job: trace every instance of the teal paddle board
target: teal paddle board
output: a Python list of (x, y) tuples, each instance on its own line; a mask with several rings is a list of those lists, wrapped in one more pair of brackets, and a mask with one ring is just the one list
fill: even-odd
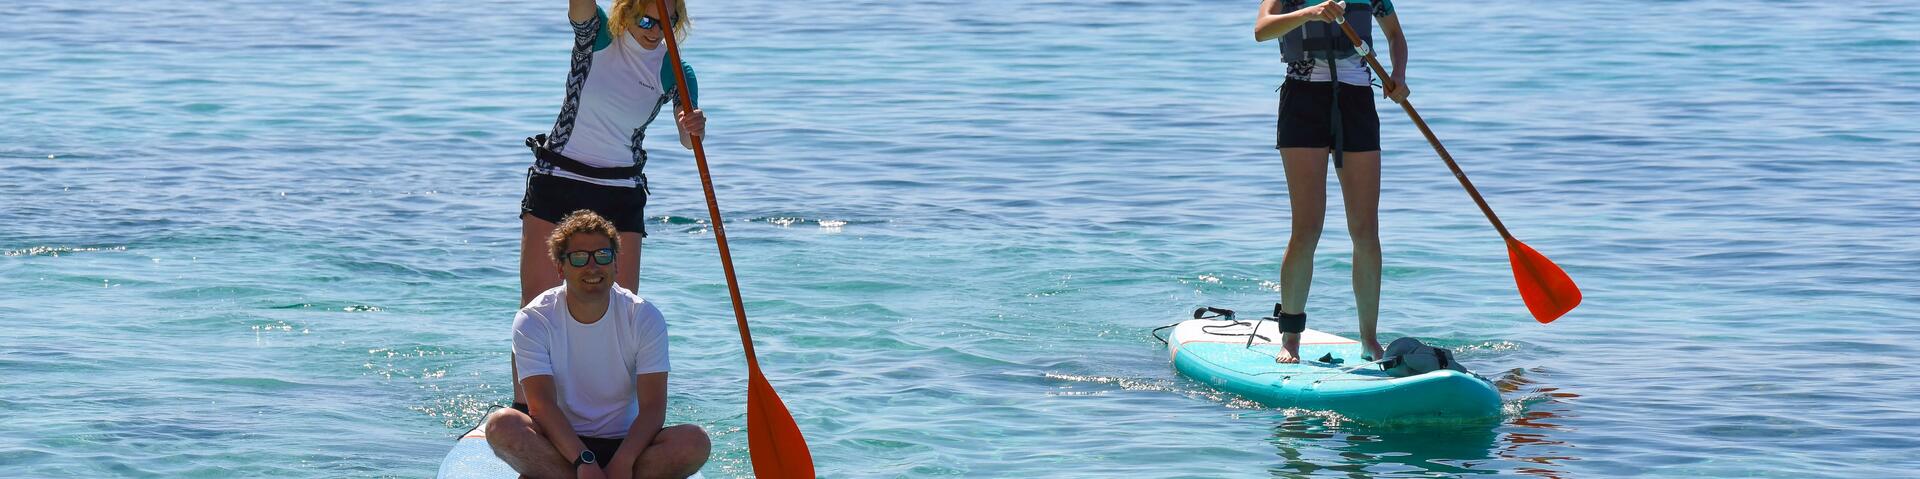
[(1441, 370), (1408, 377), (1395, 378), (1363, 358), (1364, 351), (1358, 341), (1311, 329), (1303, 332), (1300, 364), (1281, 364), (1274, 358), (1282, 350), (1277, 322), (1221, 319), (1192, 319), (1175, 324), (1167, 338), (1174, 368), (1180, 373), (1222, 391), (1232, 393), (1267, 406), (1330, 411), (1361, 422), (1491, 419), (1501, 415), (1501, 399), (1493, 384), (1474, 374), (1451, 370)]

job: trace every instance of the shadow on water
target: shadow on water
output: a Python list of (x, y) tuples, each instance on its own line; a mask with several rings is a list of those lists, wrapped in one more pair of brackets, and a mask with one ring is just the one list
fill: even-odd
[(1525, 370), (1513, 370), (1496, 379), (1496, 385), (1510, 398), (1508, 413), (1496, 422), (1450, 423), (1366, 424), (1323, 412), (1291, 411), (1268, 439), (1277, 448), (1280, 462), (1268, 468), (1274, 477), (1325, 476), (1370, 477), (1406, 475), (1426, 477), (1431, 476), (1524, 475), (1551, 478), (1566, 477), (1564, 463), (1578, 459), (1564, 454), (1571, 446), (1554, 436), (1567, 412), (1565, 400), (1579, 396), (1551, 387), (1534, 387)]

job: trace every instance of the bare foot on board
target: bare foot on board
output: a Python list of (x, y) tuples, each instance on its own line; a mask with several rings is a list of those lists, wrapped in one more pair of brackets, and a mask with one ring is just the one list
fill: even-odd
[(1276, 362), (1291, 364), (1300, 362), (1299, 356), (1299, 352), (1301, 337), (1301, 333), (1283, 333), (1282, 338), (1282, 343), (1283, 349), (1280, 354), (1276, 356)]

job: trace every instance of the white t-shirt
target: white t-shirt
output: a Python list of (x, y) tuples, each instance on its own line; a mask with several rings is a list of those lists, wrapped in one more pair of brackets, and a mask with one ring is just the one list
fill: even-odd
[(610, 292), (610, 304), (604, 316), (594, 324), (583, 324), (573, 319), (566, 305), (565, 284), (540, 294), (516, 315), (513, 325), (513, 353), (518, 365), (519, 379), (543, 375), (553, 376), (560, 407), (578, 435), (622, 439), (639, 413), (635, 387), (637, 375), (667, 372), (669, 368), (667, 331), (663, 317), (656, 307), (633, 293), (614, 284)]

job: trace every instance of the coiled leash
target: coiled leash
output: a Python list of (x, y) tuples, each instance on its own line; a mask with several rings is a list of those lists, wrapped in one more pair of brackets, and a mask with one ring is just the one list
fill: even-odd
[[(1255, 340), (1271, 342), (1272, 338), (1258, 334), (1258, 325), (1264, 321), (1275, 321), (1282, 333), (1302, 333), (1305, 329), (1306, 313), (1284, 313), (1281, 304), (1275, 303), (1273, 316), (1262, 317), (1250, 322), (1235, 319), (1235, 312), (1229, 309), (1210, 307), (1196, 308), (1192, 314), (1193, 319), (1218, 319), (1227, 323), (1201, 326), (1201, 332), (1216, 336), (1236, 337), (1243, 336), (1247, 337), (1245, 348), (1260, 354), (1279, 359), (1276, 355), (1266, 353), (1252, 348)], [(1170, 344), (1166, 337), (1162, 337), (1159, 332), (1174, 327), (1181, 323), (1175, 323), (1155, 328), (1150, 334), (1164, 344)], [(1328, 355), (1318, 362), (1332, 364), (1337, 364), (1341, 361)], [(1221, 332), (1223, 328), (1248, 328), (1246, 332)]]

